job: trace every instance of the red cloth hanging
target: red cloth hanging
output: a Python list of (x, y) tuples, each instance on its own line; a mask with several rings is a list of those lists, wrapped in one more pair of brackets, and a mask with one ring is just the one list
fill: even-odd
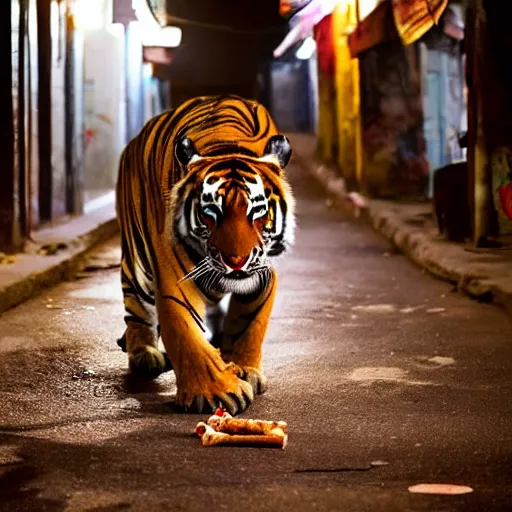
[(317, 46), (317, 56), (319, 69), (324, 75), (333, 76), (335, 69), (335, 64), (333, 38), (332, 14), (327, 15), (314, 27), (314, 33)]

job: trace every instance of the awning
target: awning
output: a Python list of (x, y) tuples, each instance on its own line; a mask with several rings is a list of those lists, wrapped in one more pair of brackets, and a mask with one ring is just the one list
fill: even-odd
[(448, 0), (392, 0), (393, 9), (393, 13), (397, 30), (404, 44), (408, 45), (413, 43), (419, 39), (435, 25), (433, 24), (438, 24), (440, 19), (448, 4)]
[(351, 56), (353, 58), (357, 57), (360, 53), (373, 47), (381, 43), (399, 38), (395, 25), (392, 6), (390, 2), (386, 1), (377, 6), (364, 20), (360, 22), (348, 38), (348, 43)]
[(350, 35), (348, 41), (351, 57), (357, 57), (360, 53), (381, 43), (400, 38), (405, 45), (411, 44), (418, 40), (434, 26), (440, 23), (445, 34), (453, 39), (460, 40), (464, 38), (464, 27), (462, 19), (455, 10), (448, 7), (448, 0), (384, 0), (362, 21), (358, 25)]
[(322, 19), (331, 14), (335, 7), (338, 0), (311, 0), (305, 7), (298, 12), (291, 18), (290, 23), (293, 27), (284, 39), (274, 51), (274, 58), (279, 58), (290, 48), (295, 44), (303, 39), (312, 35), (314, 27), (321, 22)]

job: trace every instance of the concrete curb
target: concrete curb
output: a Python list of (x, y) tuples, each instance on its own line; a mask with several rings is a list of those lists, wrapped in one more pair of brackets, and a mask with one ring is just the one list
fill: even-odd
[(404, 224), (404, 220), (384, 207), (380, 207), (369, 202), (368, 207), (363, 217), (376, 231), (392, 242), (394, 246), (415, 263), (432, 274), (455, 285), (459, 291), (479, 301), (493, 303), (504, 308), (508, 313), (512, 315), (512, 295), (511, 276), (502, 268), (502, 264), (496, 264), (496, 270), (475, 265), (462, 246), (432, 239), (432, 233), (412, 228)]
[[(72, 220), (60, 226), (36, 233), (37, 240), (36, 244), (30, 244), (26, 253), (16, 255), (16, 264), (0, 266), (0, 314), (26, 301), (47, 288), (69, 279), (82, 268), (87, 253), (96, 246), (115, 236), (120, 231), (112, 206), (103, 210), (87, 216)], [(36, 250), (42, 245), (57, 241), (66, 243), (66, 248), (51, 256), (38, 254)]]
[[(410, 222), (415, 216), (425, 215), (430, 209), (430, 205), (406, 205), (388, 201), (368, 200), (366, 206), (358, 212), (357, 216), (386, 238), (402, 253), (419, 266), (435, 276), (454, 284), (459, 291), (481, 302), (492, 303), (505, 309), (508, 314), (512, 315), (512, 267), (508, 261), (501, 261), (489, 252), (484, 251), (470, 250), (463, 245), (448, 242), (440, 238), (436, 230), (417, 226)], [(354, 209), (347, 200), (347, 194), (343, 181), (334, 170), (323, 164), (319, 164), (301, 154), (295, 154), (296, 162), (311, 173), (344, 210), (353, 214)]]

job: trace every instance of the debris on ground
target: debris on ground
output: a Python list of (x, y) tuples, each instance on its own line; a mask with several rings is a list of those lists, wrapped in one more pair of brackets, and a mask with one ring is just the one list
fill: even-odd
[(377, 461), (373, 461), (369, 464), (373, 467), (377, 467), (389, 465), (389, 462), (384, 461), (380, 460), (375, 460)]
[(45, 244), (44, 245), (40, 247), (37, 253), (41, 255), (45, 255), (49, 256), (54, 255), (60, 250), (64, 250), (68, 248), (68, 244), (63, 242), (55, 242), (51, 243)]
[(12, 264), (16, 263), (17, 260), (15, 255), (8, 255), (2, 252), (0, 252), (0, 264)]
[(371, 313), (393, 313), (396, 309), (394, 305), (388, 304), (375, 304), (373, 305), (360, 305), (352, 307), (352, 310), (357, 311), (363, 311)]
[(473, 489), (471, 487), (463, 485), (433, 483), (424, 483), (411, 486), (408, 488), (409, 492), (414, 493), (427, 494), (450, 495), (458, 495), (465, 494), (473, 492)]

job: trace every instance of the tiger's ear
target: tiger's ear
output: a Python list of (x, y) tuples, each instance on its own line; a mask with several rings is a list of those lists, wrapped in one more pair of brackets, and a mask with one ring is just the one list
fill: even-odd
[(264, 154), (263, 159), (272, 158), (276, 158), (281, 168), (284, 169), (289, 162), (292, 152), (290, 143), (286, 136), (280, 134), (272, 136), (267, 143)]
[(197, 151), (191, 139), (185, 137), (177, 141), (175, 148), (175, 153), (178, 160), (181, 165), (186, 166), (194, 159), (201, 158)]

